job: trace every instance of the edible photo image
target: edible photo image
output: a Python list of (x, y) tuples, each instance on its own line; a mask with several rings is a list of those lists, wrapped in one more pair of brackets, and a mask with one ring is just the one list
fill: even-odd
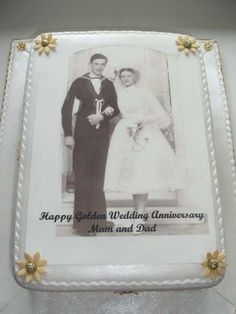
[(62, 167), (61, 172), (62, 192), (61, 196), (62, 206), (68, 218), (62, 223), (57, 225), (57, 236), (139, 236), (144, 235), (208, 233), (208, 228), (205, 213), (201, 209), (194, 207), (193, 196), (197, 183), (188, 169), (183, 129), (184, 125), (180, 112), (173, 112), (172, 107), (171, 90), (167, 55), (154, 49), (120, 45), (114, 45), (78, 51), (72, 54), (69, 63), (67, 92), (61, 106), (61, 127)]

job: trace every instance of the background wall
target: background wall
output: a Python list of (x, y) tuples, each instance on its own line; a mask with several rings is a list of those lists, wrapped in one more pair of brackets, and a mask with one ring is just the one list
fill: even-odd
[[(231, 116), (234, 144), (236, 148), (236, 91), (235, 85), (236, 79), (236, 21), (235, 17), (236, 7), (236, 0), (123, 0), (66, 0), (23, 0), (19, 1), (9, 0), (0, 0), (0, 98), (2, 98), (5, 81), (10, 41), (16, 38), (28, 38), (42, 31), (78, 30), (105, 29), (133, 29), (188, 33), (198, 38), (214, 38), (219, 42), (222, 58), (223, 70)], [(227, 302), (235, 303), (236, 288), (235, 284), (236, 280), (235, 264), (236, 256), (235, 245), (233, 241), (236, 235), (236, 219), (235, 208), (230, 208), (228, 212), (224, 212), (224, 220), (226, 228), (226, 241), (229, 265), (224, 281), (218, 286), (212, 290), (191, 291), (183, 292), (148, 292), (135, 295), (116, 295), (111, 292), (102, 294), (90, 293), (79, 294), (47, 293), (30, 292), (18, 287), (11, 276), (9, 262), (9, 248), (11, 212), (1, 207), (0, 233), (0, 267), (1, 271), (0, 288), (0, 312), (9, 314), (14, 313), (71, 313), (158, 313), (165, 314), (179, 313), (183, 314), (196, 313), (233, 313), (233, 309)], [(5, 181), (1, 179), (1, 185)]]

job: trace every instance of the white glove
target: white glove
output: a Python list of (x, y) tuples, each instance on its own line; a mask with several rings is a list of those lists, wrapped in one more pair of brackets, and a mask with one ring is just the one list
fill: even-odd
[(109, 107), (106, 107), (104, 111), (102, 113), (106, 114), (108, 117), (108, 115), (112, 115), (114, 111), (114, 109), (112, 107), (108, 106)]
[(72, 149), (73, 149), (75, 143), (74, 140), (73, 136), (66, 136), (64, 139), (64, 143), (67, 148)]

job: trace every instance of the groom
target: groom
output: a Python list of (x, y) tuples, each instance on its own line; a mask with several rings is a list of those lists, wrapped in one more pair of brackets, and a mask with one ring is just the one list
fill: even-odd
[[(120, 113), (117, 104), (117, 97), (113, 82), (102, 75), (108, 60), (106, 56), (96, 53), (90, 57), (90, 72), (76, 79), (72, 84), (66, 96), (62, 109), (62, 122), (65, 138), (65, 144), (68, 148), (73, 149), (73, 168), (75, 176), (75, 192), (73, 228), (77, 230), (80, 235), (88, 235), (91, 226), (96, 222), (93, 220), (83, 220), (80, 222), (75, 218), (80, 214), (86, 215), (89, 213), (96, 213), (100, 215), (106, 216), (106, 203), (103, 188), (106, 162), (109, 143), (109, 120)], [(80, 100), (80, 105), (78, 109), (74, 134), (72, 132), (72, 112), (75, 99)], [(96, 224), (106, 225), (106, 220), (99, 220)]]

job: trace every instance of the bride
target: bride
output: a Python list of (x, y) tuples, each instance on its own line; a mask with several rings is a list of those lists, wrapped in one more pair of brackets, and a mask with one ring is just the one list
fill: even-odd
[[(183, 187), (184, 185), (181, 168), (178, 160), (168, 141), (163, 134), (161, 130), (166, 128), (170, 125), (171, 121), (168, 115), (156, 97), (149, 89), (139, 88), (135, 85), (139, 79), (139, 74), (134, 68), (124, 68), (119, 71), (119, 78), (123, 87), (118, 93), (118, 104), (122, 118), (117, 124), (113, 132), (110, 143), (107, 159), (104, 187), (104, 192), (120, 192), (133, 194), (134, 210), (141, 214), (144, 213), (149, 193), (151, 192), (164, 190), (169, 191), (174, 191)], [(136, 223), (141, 222), (136, 220)]]

